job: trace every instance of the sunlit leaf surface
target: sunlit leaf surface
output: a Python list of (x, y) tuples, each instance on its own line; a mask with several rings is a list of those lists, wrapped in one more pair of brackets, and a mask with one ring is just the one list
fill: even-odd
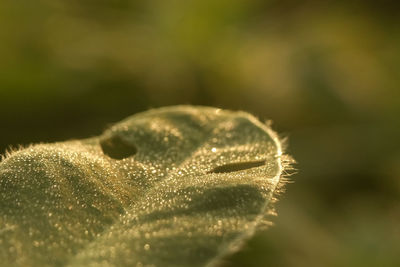
[(278, 138), (269, 128), (247, 113), (203, 107), (178, 106), (152, 110), (132, 116), (113, 126), (100, 136), (88, 139), (49, 144), (40, 144), (10, 153), (0, 162), (0, 263), (4, 266), (214, 266), (226, 255), (237, 249), (246, 238), (252, 235), (271, 210), (271, 200), (280, 183), (284, 160)]

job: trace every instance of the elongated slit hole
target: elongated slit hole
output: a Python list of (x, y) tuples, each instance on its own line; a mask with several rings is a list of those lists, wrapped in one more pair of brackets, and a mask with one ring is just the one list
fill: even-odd
[(231, 163), (219, 166), (210, 171), (209, 173), (226, 173), (239, 171), (262, 166), (266, 164), (266, 161), (264, 160), (259, 160), (261, 161), (241, 162), (235, 163)]

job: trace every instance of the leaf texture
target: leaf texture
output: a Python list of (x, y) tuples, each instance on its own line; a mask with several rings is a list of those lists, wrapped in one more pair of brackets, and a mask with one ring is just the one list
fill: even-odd
[(222, 110), (208, 107), (176, 106), (152, 110), (134, 115), (113, 126), (98, 137), (50, 144), (40, 144), (9, 153), (0, 164), (0, 261), (3, 266), (216, 266), (224, 256), (236, 250), (265, 220), (265, 215), (272, 211), (271, 204), (278, 187), (281, 183), (285, 160), (277, 134), (248, 113)]

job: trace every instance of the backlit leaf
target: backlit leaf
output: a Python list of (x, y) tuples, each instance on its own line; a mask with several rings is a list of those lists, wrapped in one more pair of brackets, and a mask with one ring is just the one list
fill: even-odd
[(3, 266), (214, 266), (226, 255), (236, 250), (265, 220), (265, 215), (271, 212), (271, 202), (280, 184), (285, 161), (278, 138), (269, 128), (247, 113), (228, 111), (205, 107), (176, 106), (152, 110), (132, 116), (116, 124), (99, 137), (48, 144), (40, 144), (10, 153), (0, 162), (0, 261)]

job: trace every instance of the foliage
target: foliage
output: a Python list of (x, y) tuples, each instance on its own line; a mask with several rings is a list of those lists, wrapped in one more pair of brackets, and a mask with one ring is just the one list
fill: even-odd
[(281, 174), (288, 160), (282, 153), (281, 145), (275, 133), (252, 116), (243, 112), (234, 112), (205, 107), (178, 106), (152, 110), (132, 116), (113, 126), (99, 137), (55, 143), (34, 145), (11, 153), (0, 163), (0, 260), (4, 266), (203, 266), (214, 266), (227, 254), (232, 253), (259, 227), (265, 223), (265, 215), (272, 212), (271, 203), (282, 182)]

